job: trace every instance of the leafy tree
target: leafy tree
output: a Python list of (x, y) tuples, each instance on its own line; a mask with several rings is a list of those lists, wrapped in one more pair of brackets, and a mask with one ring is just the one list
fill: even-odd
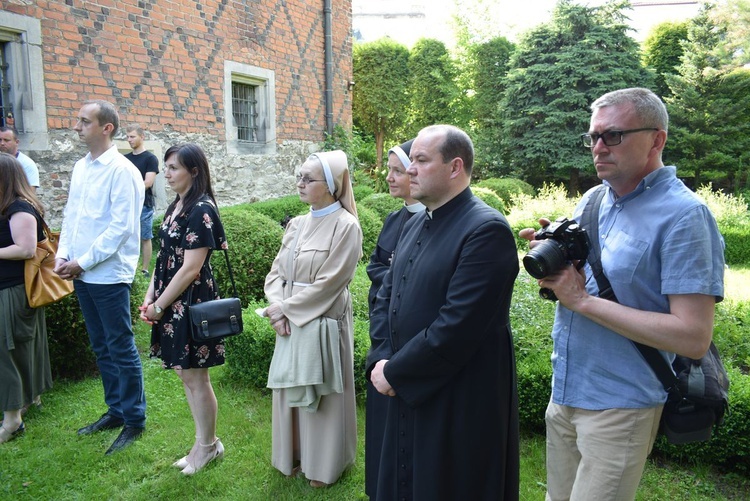
[(421, 39), (415, 44), (410, 53), (409, 62), (409, 110), (407, 122), (404, 132), (404, 137), (413, 137), (425, 126), (440, 123), (451, 123), (458, 126), (462, 125), (455, 122), (453, 112), (454, 103), (461, 97), (455, 81), (457, 70), (444, 43), (434, 39)]
[(678, 23), (666, 22), (660, 24), (654, 28), (644, 42), (644, 64), (655, 71), (655, 86), (654, 91), (661, 97), (668, 97), (671, 92), (665, 81), (665, 74), (676, 74), (683, 54), (682, 42), (687, 40), (688, 22), (682, 22)]
[(519, 43), (512, 57), (502, 107), (503, 150), (510, 173), (523, 178), (536, 187), (544, 181), (567, 180), (570, 192), (580, 192), (582, 181), (578, 176), (581, 171), (594, 174), (590, 152), (581, 146), (579, 135), (588, 129), (590, 114), (589, 104), (602, 94), (617, 89), (636, 86), (650, 87), (652, 76), (641, 66), (639, 45), (629, 36), (623, 11), (630, 6), (628, 1), (617, 2), (594, 8), (577, 5), (571, 0), (560, 0), (554, 11), (552, 20), (529, 31)]
[(515, 47), (510, 41), (503, 37), (496, 37), (486, 42), (477, 44), (470, 47), (471, 60), (473, 64), (473, 87), (474, 93), (473, 104), (474, 131), (476, 156), (475, 165), (476, 173), (482, 177), (498, 176), (506, 173), (502, 168), (500, 137), (501, 133), (501, 122), (499, 118), (499, 105), (502, 100), (506, 85), (506, 77), (509, 67), (510, 57)]
[(374, 135), (377, 157), (377, 166), (382, 165), (384, 144), (404, 123), (408, 102), (407, 92), (409, 52), (406, 47), (389, 39), (382, 39), (371, 42), (355, 45), (353, 53), (353, 73), (356, 84), (353, 91), (352, 105), (354, 122), (361, 130)]
[(726, 55), (732, 59), (735, 66), (741, 66), (750, 63), (750, 0), (719, 0), (715, 2), (715, 7), (710, 11), (709, 15), (715, 24), (725, 26), (726, 36), (724, 43), (720, 48)]
[(722, 48), (726, 33), (726, 25), (716, 24), (710, 8), (706, 8), (689, 24), (687, 41), (683, 44), (684, 52), (678, 75), (669, 75), (665, 78), (673, 95), (666, 100), (671, 119), (670, 136), (665, 153), (665, 161), (677, 164), (680, 175), (694, 179), (695, 187), (709, 180), (731, 189), (743, 188), (739, 174), (743, 174), (750, 158), (750, 70), (740, 69), (733, 70), (729, 65), (730, 57)]

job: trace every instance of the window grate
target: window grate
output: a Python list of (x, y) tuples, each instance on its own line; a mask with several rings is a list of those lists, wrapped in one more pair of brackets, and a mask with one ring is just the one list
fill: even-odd
[(6, 53), (7, 43), (0, 43), (0, 125), (4, 126), (15, 127), (15, 121), (13, 120), (13, 116), (12, 102), (10, 98), (10, 86), (8, 76), (9, 63), (6, 60)]
[(238, 140), (243, 141), (254, 142), (258, 142), (258, 126), (257, 122), (258, 116), (257, 108), (256, 91), (257, 87), (252, 85), (236, 82), (232, 82), (232, 112), (238, 131)]

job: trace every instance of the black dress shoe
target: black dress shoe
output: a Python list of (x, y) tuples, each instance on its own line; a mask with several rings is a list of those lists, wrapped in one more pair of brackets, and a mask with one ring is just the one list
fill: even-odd
[(141, 436), (146, 428), (142, 427), (125, 426), (117, 438), (106, 452), (105, 454), (107, 455), (120, 450), (128, 446)]
[(88, 435), (102, 430), (118, 428), (123, 426), (124, 422), (122, 418), (113, 417), (107, 413), (105, 413), (95, 422), (85, 427), (81, 428), (77, 431), (78, 435)]

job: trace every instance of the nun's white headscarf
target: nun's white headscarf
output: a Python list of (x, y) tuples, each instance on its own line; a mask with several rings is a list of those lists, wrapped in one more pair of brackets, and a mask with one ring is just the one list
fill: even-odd
[(411, 163), (409, 157), (411, 147), (414, 139), (410, 140), (390, 149), (388, 153), (394, 153), (399, 159), (403, 165), (405, 169), (408, 169)]
[(336, 200), (340, 202), (343, 208), (356, 217), (357, 217), (357, 211), (350, 178), (347, 159), (345, 152), (338, 150), (333, 151), (313, 153), (310, 157), (316, 159), (321, 163), (323, 172), (328, 188), (329, 192)]

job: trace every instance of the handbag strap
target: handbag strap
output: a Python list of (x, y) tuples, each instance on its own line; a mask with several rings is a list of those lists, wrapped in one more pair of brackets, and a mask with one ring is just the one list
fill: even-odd
[[(584, 208), (581, 218), (581, 226), (587, 230), (590, 246), (588, 261), (599, 289), (599, 297), (616, 302), (618, 301), (609, 281), (604, 273), (601, 261), (601, 252), (598, 235), (599, 226), (598, 222), (600, 205), (607, 188), (601, 184), (591, 195)], [(668, 394), (681, 397), (677, 378), (669, 364), (657, 349), (631, 340), (640, 353), (650, 366)]]
[[(229, 258), (227, 249), (222, 249), (226, 260), (228, 272), (232, 286), (233, 293), (233, 297), (238, 297), (237, 294), (235, 282), (231, 265)], [(187, 305), (192, 305), (192, 296), (195, 285), (194, 283), (191, 283), (187, 298)], [(210, 262), (211, 256), (211, 250), (209, 253), (201, 269), (202, 269)]]
[(233, 272), (229, 258), (227, 249), (222, 249), (224, 253), (225, 258), (230, 279), (232, 285), (233, 293), (233, 297), (237, 297), (237, 293), (236, 288)]
[(30, 205), (34, 211), (34, 212), (37, 217), (37, 219), (41, 224), (45, 238), (51, 238), (52, 233), (46, 222), (44, 218), (35, 205), (31, 201), (24, 197), (21, 197), (21, 199)]

